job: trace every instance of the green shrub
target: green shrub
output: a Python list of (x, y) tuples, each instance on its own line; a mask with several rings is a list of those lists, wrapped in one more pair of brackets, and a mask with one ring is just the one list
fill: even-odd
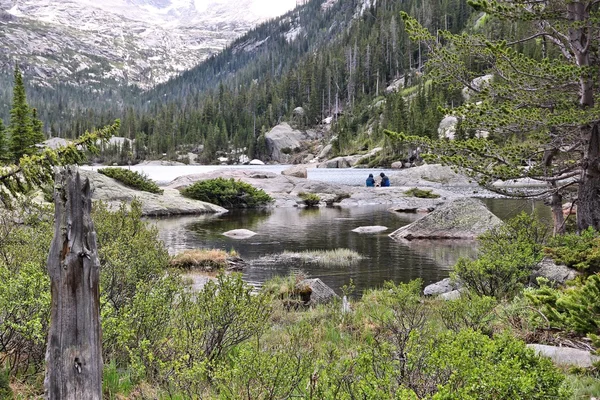
[(600, 234), (591, 227), (579, 234), (573, 234), (559, 235), (552, 239), (545, 250), (547, 254), (551, 256), (556, 263), (563, 264), (576, 269), (590, 273), (600, 272)]
[(182, 190), (183, 195), (190, 198), (210, 203), (219, 205), (226, 208), (236, 208), (257, 207), (265, 205), (271, 202), (272, 198), (261, 189), (256, 189), (251, 185), (238, 180), (219, 178), (197, 182)]
[(459, 299), (448, 301), (442, 301), (437, 309), (437, 311), (443, 323), (447, 328), (456, 332), (466, 328), (487, 334), (491, 333), (491, 328), (490, 323), (494, 320), (493, 310), (497, 303), (493, 297), (481, 296), (473, 294), (463, 293)]
[(13, 393), (11, 388), (9, 384), (9, 378), (8, 374), (2, 371), (0, 371), (0, 399), (13, 399)]
[(146, 176), (137, 172), (122, 168), (109, 167), (100, 169), (99, 168), (98, 172), (118, 181), (131, 188), (156, 194), (162, 194), (163, 190), (159, 188), (157, 184)]
[(551, 360), (537, 356), (533, 350), (526, 347), (524, 343), (508, 335), (502, 335), (493, 339), (485, 335), (468, 330), (464, 330), (456, 334), (446, 334), (430, 343), (430, 359), (425, 368), (432, 379), (446, 378), (441, 380), (436, 393), (431, 398), (436, 400), (449, 399), (526, 399), (531, 400), (540, 399), (569, 399), (570, 392), (563, 386), (564, 375), (552, 364)]
[(314, 193), (308, 193), (302, 192), (298, 194), (300, 195), (299, 196), (304, 202), (307, 207), (313, 207), (318, 206), (321, 200), (320, 196)]
[(408, 190), (404, 193), (406, 197), (407, 196), (421, 198), (438, 198), (441, 196), (432, 192), (432, 189), (427, 190), (423, 189), (415, 188), (413, 188)]
[(539, 289), (526, 293), (528, 298), (537, 306), (541, 308), (541, 312), (546, 316), (553, 326), (556, 326), (586, 335), (591, 339), (596, 347), (600, 347), (600, 274), (595, 274), (590, 276), (583, 282), (578, 283), (574, 286), (566, 289), (557, 289), (544, 285)]
[(519, 291), (527, 281), (533, 267), (543, 258), (543, 247), (549, 232), (548, 227), (544, 225), (531, 216), (521, 212), (521, 214), (502, 225), (485, 233), (478, 238), (480, 245), (478, 258), (476, 260), (460, 259), (454, 267), (454, 275), (465, 283), (468, 289), (481, 296), (490, 296), (498, 298), (510, 297)]

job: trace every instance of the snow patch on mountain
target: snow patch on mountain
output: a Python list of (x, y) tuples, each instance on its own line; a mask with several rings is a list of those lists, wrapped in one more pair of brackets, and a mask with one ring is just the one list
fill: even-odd
[(6, 72), (11, 72), (15, 61), (22, 65), (28, 78), (39, 84), (51, 85), (54, 80), (78, 85), (101, 84), (100, 77), (145, 88), (164, 82), (175, 75), (194, 66), (264, 20), (281, 15), (295, 6), (295, 0), (0, 0), (0, 45), (5, 51), (0, 52), (0, 67)]

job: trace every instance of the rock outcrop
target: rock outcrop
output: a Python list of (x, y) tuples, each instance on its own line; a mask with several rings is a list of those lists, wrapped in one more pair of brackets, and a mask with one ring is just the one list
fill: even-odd
[(369, 160), (383, 150), (380, 147), (372, 149), (368, 154), (358, 155), (341, 156), (323, 162), (317, 165), (317, 168), (350, 168), (362, 163), (366, 160)]
[(297, 149), (302, 147), (303, 142), (313, 139), (310, 135), (312, 131), (305, 132), (294, 129), (287, 123), (281, 123), (273, 128), (265, 135), (267, 150), (270, 159), (274, 161), (284, 163), (289, 161), (290, 155), (293, 152)]
[(474, 239), (481, 234), (492, 228), (499, 226), (503, 222), (489, 211), (481, 201), (471, 198), (461, 198), (444, 205), (431, 213), (412, 223), (399, 229), (391, 234), (390, 237), (396, 240), (431, 239)]
[(455, 282), (450, 278), (446, 278), (440, 281), (429, 285), (425, 287), (423, 292), (425, 296), (435, 296), (440, 295), (454, 291), (459, 289), (463, 286), (459, 282)]
[(107, 204), (112, 208), (118, 208), (122, 202), (130, 203), (134, 198), (141, 202), (143, 215), (150, 216), (165, 216), (210, 213), (220, 213), (227, 212), (227, 210), (216, 205), (183, 197), (177, 189), (165, 188), (162, 195), (135, 190), (126, 186), (111, 178), (93, 171), (80, 169), (80, 174), (84, 177), (89, 178), (93, 192), (92, 199), (96, 201), (101, 201)]
[(531, 283), (535, 284), (538, 277), (542, 277), (548, 279), (551, 283), (563, 284), (568, 281), (574, 279), (581, 274), (579, 272), (564, 265), (559, 265), (549, 258), (544, 258), (534, 269), (530, 278)]
[(296, 289), (301, 293), (306, 294), (308, 300), (304, 302), (308, 305), (326, 304), (331, 301), (338, 296), (332, 289), (320, 280), (321, 279), (315, 278), (317, 279), (306, 279), (298, 283)]
[(438, 164), (428, 164), (416, 167), (408, 168), (388, 173), (393, 186), (408, 186), (417, 187), (425, 186), (442, 188), (447, 186), (464, 187), (477, 187), (476, 183), (471, 181), (468, 177), (454, 172), (451, 167), (445, 166)]

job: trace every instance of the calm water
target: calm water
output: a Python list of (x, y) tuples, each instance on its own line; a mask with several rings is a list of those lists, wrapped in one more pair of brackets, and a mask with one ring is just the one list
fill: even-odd
[[(459, 257), (468, 257), (475, 254), (474, 242), (454, 241), (418, 241), (399, 243), (388, 237), (389, 233), (413, 221), (420, 216), (388, 212), (388, 205), (351, 208), (322, 208), (314, 209), (280, 208), (258, 211), (237, 211), (217, 216), (186, 217), (155, 220), (162, 238), (172, 253), (191, 248), (218, 248), (227, 250), (235, 249), (244, 260), (255, 260), (265, 255), (291, 251), (344, 248), (355, 250), (365, 258), (352, 267), (319, 267), (307, 264), (262, 265), (256, 262), (244, 272), (245, 279), (252, 283), (260, 283), (275, 275), (285, 275), (294, 270), (303, 270), (312, 277), (318, 277), (337, 291), (352, 278), (359, 292), (365, 289), (381, 286), (384, 281), (405, 282), (419, 277), (427, 284), (440, 280), (448, 276), (450, 269)], [(489, 208), (501, 218), (506, 219), (523, 211), (537, 213), (548, 218), (547, 209), (539, 204), (521, 200), (485, 199)], [(229, 230), (241, 228), (249, 229), (258, 233), (253, 238), (242, 240), (230, 239), (220, 234)], [(352, 232), (355, 227), (381, 225), (388, 227), (388, 231), (373, 235), (359, 234)]]

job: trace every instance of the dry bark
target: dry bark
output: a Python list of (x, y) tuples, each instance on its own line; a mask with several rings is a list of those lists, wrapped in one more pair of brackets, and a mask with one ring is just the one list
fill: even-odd
[(56, 175), (55, 202), (55, 230), (47, 264), (48, 271), (51, 281), (52, 308), (46, 360), (45, 394), (47, 399), (55, 400), (86, 399), (102, 399), (102, 370), (101, 331), (99, 313), (99, 261), (97, 252), (96, 235), (91, 217), (91, 197), (89, 180), (82, 182), (78, 172), (68, 166)]

